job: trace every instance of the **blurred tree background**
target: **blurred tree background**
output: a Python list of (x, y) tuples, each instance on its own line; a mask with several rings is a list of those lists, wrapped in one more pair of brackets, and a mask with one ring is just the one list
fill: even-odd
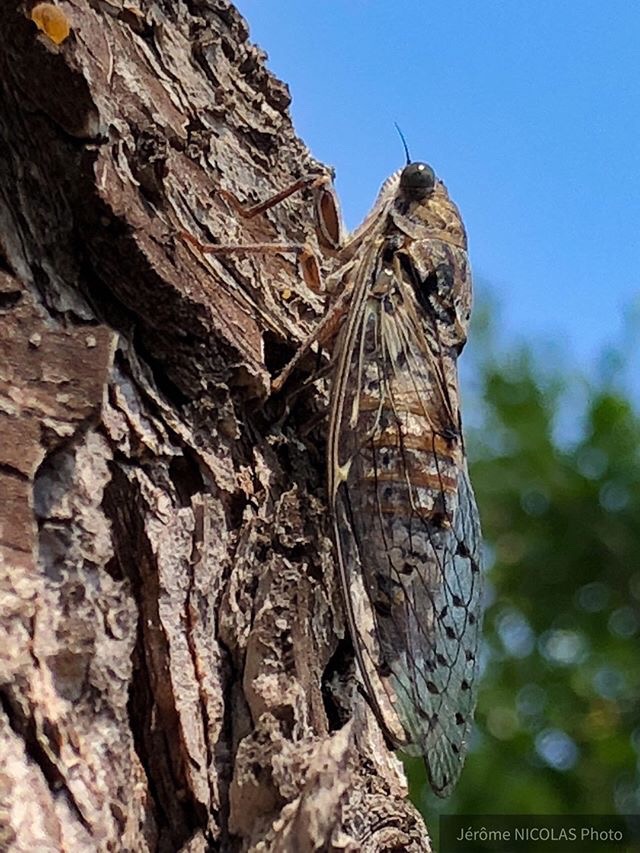
[(626, 344), (604, 356), (602, 374), (594, 380), (563, 367), (562, 349), (497, 348), (489, 310), (483, 309), (473, 332), (471, 352), (463, 355), (463, 371), (475, 377), (469, 388), (463, 381), (463, 407), (471, 468), (486, 540), (486, 608), (481, 682), (475, 733), (460, 784), (452, 798), (443, 802), (429, 792), (421, 761), (406, 760), (413, 797), (434, 831), (436, 814), (632, 814), (640, 812), (640, 419), (622, 380), (630, 357)]

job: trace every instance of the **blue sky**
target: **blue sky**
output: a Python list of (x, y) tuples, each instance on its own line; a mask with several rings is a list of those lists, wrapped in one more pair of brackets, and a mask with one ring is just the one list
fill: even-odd
[[(621, 341), (627, 319), (640, 305), (640, 3), (636, 0), (468, 0), (385, 2), (378, 0), (328, 0), (312, 3), (289, 0), (239, 0), (237, 5), (250, 24), (251, 38), (269, 53), (269, 67), (291, 87), (294, 126), (317, 158), (336, 167), (336, 183), (347, 225), (354, 228), (368, 211), (384, 178), (403, 163), (403, 152), (392, 122), (401, 124), (414, 159), (428, 161), (447, 185), (465, 220), (476, 281), (488, 283), (501, 304), (500, 323), (505, 340), (549, 342), (573, 364), (595, 373), (603, 347)], [(633, 390), (640, 391), (640, 378), (632, 375)]]

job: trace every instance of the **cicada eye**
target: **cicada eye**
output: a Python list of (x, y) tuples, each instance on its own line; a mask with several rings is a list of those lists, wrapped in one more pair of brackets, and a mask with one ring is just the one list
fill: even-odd
[(410, 198), (417, 199), (421, 199), (427, 196), (433, 189), (435, 185), (435, 174), (433, 170), (428, 164), (416, 162), (408, 165), (403, 169), (400, 179), (400, 187)]

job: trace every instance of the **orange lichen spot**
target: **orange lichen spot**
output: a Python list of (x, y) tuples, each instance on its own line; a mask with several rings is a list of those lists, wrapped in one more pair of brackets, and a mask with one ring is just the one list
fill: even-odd
[(31, 11), (31, 18), (38, 28), (48, 36), (48, 38), (56, 44), (60, 44), (69, 36), (71, 28), (68, 18), (62, 10), (50, 3), (38, 3)]
[(286, 287), (282, 290), (282, 299), (286, 301), (288, 301), (292, 296), (292, 292), (290, 288)]

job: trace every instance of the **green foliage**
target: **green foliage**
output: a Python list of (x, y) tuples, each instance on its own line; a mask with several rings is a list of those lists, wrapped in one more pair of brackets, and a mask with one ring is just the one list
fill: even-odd
[(443, 803), (428, 793), (420, 762), (407, 762), (415, 800), (432, 826), (434, 812), (469, 814), (630, 813), (640, 812), (640, 420), (630, 402), (609, 377), (595, 387), (581, 378), (553, 373), (525, 351), (509, 358), (488, 355), (490, 329), (486, 333), (480, 385), (462, 407), (468, 419), (469, 406), (481, 407), (469, 436), (471, 467), (487, 545), (487, 602), (483, 664), (476, 730), (459, 787), (451, 799)]

